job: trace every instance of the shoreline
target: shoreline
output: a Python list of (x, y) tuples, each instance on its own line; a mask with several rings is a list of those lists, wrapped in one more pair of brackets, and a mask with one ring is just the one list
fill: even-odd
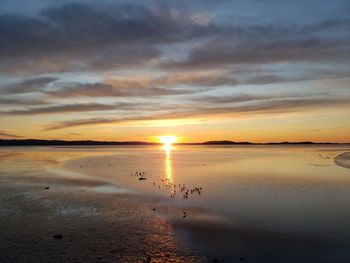
[(335, 157), (334, 162), (339, 166), (350, 169), (350, 152), (345, 152), (341, 154), (339, 154), (339, 155)]

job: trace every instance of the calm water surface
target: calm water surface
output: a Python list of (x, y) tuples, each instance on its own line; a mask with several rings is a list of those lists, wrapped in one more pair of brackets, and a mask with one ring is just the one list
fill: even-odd
[[(38, 170), (31, 172), (33, 167), (49, 170), (59, 177), (85, 177), (105, 182), (105, 186), (95, 188), (96, 191), (111, 193), (123, 190), (156, 196), (166, 204), (188, 208), (193, 207), (206, 210), (221, 216), (233, 225), (281, 233), (344, 241), (350, 240), (350, 169), (338, 166), (334, 162), (334, 156), (350, 150), (347, 146), (307, 146), (247, 146), (241, 147), (223, 146), (178, 146), (171, 149), (163, 149), (159, 147), (127, 147), (63, 147), (3, 148), (0, 152), (2, 174), (20, 173), (24, 176), (38, 176)], [(140, 177), (146, 178), (140, 181)]]

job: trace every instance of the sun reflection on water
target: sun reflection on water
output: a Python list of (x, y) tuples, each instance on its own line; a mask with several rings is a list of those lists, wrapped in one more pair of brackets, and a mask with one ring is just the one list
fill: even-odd
[(172, 163), (171, 156), (171, 152), (174, 148), (174, 147), (170, 145), (166, 145), (161, 148), (165, 151), (165, 169), (166, 177), (169, 182), (173, 183)]

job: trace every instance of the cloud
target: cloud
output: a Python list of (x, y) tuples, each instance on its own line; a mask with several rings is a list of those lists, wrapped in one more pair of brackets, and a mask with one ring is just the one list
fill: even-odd
[(253, 101), (264, 100), (271, 99), (271, 95), (255, 94), (237, 94), (237, 95), (217, 96), (204, 96), (192, 98), (193, 101), (202, 102), (208, 104), (218, 104), (237, 103)]
[(97, 4), (90, 1), (90, 4), (74, 3), (46, 7), (37, 14), (26, 15), (6, 14), (0, 15), (0, 72), (10, 74), (29, 74), (51, 72), (93, 71), (105, 70), (110, 71), (122, 68), (138, 67), (145, 65), (157, 68), (164, 65), (169, 68), (194, 67), (214, 67), (234, 64), (254, 64), (284, 62), (309, 61), (315, 62), (340, 60), (344, 61), (349, 55), (349, 37), (347, 33), (350, 29), (350, 20), (335, 17), (315, 22), (296, 24), (285, 21), (281, 23), (263, 23), (253, 18), (243, 21), (235, 19), (228, 23), (223, 20), (210, 18), (216, 13), (194, 11), (199, 7), (193, 9), (178, 5), (159, 5), (123, 4), (119, 3), (109, 4)]
[(116, 97), (120, 98), (139, 97), (150, 97), (191, 94), (199, 93), (214, 89), (221, 86), (254, 85), (260, 85), (313, 80), (343, 78), (348, 76), (348, 71), (343, 69), (335, 70), (306, 70), (297, 75), (291, 76), (286, 76), (283, 74), (272, 74), (260, 69), (240, 70), (220, 70), (196, 70), (189, 72), (180, 72), (144, 77), (136, 76), (117, 78), (109, 78), (102, 82), (89, 83), (69, 81), (64, 81), (52, 77), (28, 78), (16, 83), (0, 87), (0, 90), (6, 95), (20, 95), (35, 92), (47, 96), (40, 100), (36, 99), (6, 97), (0, 98), (0, 102), (4, 104), (21, 104), (26, 105), (45, 104), (49, 103), (43, 99), (78, 97)]
[(24, 115), (47, 114), (53, 114), (66, 113), (79, 112), (96, 111), (113, 110), (118, 108), (118, 105), (110, 105), (94, 103), (82, 103), (78, 104), (69, 104), (52, 106), (44, 107), (33, 107), (22, 110), (18, 110), (4, 111), (0, 112), (0, 114), (5, 115)]
[(13, 134), (3, 130), (0, 130), (0, 136), (2, 137), (12, 139), (21, 138), (23, 137), (15, 134)]
[[(260, 85), (322, 79), (342, 78), (347, 75), (347, 72), (342, 70), (334, 71), (330, 70), (324, 71), (308, 72), (304, 72), (300, 75), (291, 77), (287, 77), (281, 74), (268, 74), (261, 70), (256, 72), (248, 72), (217, 70), (204, 70), (206, 71), (180, 72), (173, 74), (164, 74), (159, 76), (147, 77), (134, 76), (119, 78), (111, 78), (107, 79), (103, 82), (87, 83), (62, 81), (57, 78), (48, 77), (42, 78), (32, 78), (26, 79), (14, 84), (4, 86), (0, 89), (8, 96), (13, 95), (19, 96), (34, 92), (41, 93), (41, 99), (36, 99), (25, 97), (6, 97), (0, 98), (0, 101), (5, 105), (40, 105), (48, 104), (55, 99), (78, 98), (120, 98), (124, 99), (137, 98), (145, 98), (165, 96), (190, 95), (197, 95), (198, 100), (206, 101), (205, 96), (198, 94), (208, 91), (213, 90), (217, 87), (224, 86), (228, 86), (233, 87), (239, 85), (248, 85), (246, 84)], [(243, 95), (248, 100), (252, 100), (254, 97), (265, 98), (269, 95), (255, 94), (257, 95)], [(238, 96), (235, 98), (230, 97), (218, 98), (222, 101), (228, 100), (245, 99)], [(18, 112), (30, 112), (26, 110)]]
[(1, 98), (0, 99), (0, 104), (3, 105), (28, 105), (32, 106), (37, 105), (44, 105), (49, 103), (43, 100), (30, 99), (20, 98), (7, 98), (3, 97)]
[[(187, 67), (200, 68), (208, 68), (221, 65), (252, 64), (261, 64), (281, 62), (318, 62), (345, 61), (345, 58), (349, 58), (349, 50), (350, 38), (347, 33), (350, 29), (350, 20), (331, 20), (312, 24), (301, 25), (297, 26), (292, 24), (270, 25), (260, 25), (232, 26), (226, 29), (222, 28), (222, 33), (211, 37), (207, 40), (194, 45), (186, 59), (178, 61), (170, 61), (164, 65), (171, 68)], [(328, 32), (333, 29), (332, 33)]]
[(96, 118), (72, 120), (58, 122), (54, 122), (43, 128), (47, 131), (85, 126), (90, 126), (106, 124), (114, 124), (130, 122), (146, 121), (170, 119), (195, 118), (202, 117), (208, 117), (216, 115), (224, 116), (228, 117), (246, 115), (286, 113), (311, 110), (321, 107), (329, 107), (350, 105), (350, 98), (337, 98), (332, 97), (328, 98), (286, 99), (258, 101), (254, 103), (242, 105), (225, 105), (217, 107), (210, 107), (198, 105), (184, 106), (177, 110), (173, 110), (169, 112), (162, 113), (119, 118)]
[[(350, 29), (350, 20), (335, 17), (315, 22), (296, 24), (285, 21), (281, 23), (260, 23), (252, 18), (248, 22), (235, 19), (229, 23), (210, 17), (215, 13), (195, 11), (189, 8), (173, 5), (107, 4), (98, 4), (90, 2), (90, 4), (74, 3), (47, 7), (38, 13), (29, 16), (10, 14), (0, 16), (0, 36), (4, 36), (0, 42), (0, 72), (11, 74), (29, 74), (51, 72), (94, 71), (111, 71), (124, 68), (147, 66), (156, 69), (167, 67), (167, 69), (183, 69), (183, 67), (216, 69), (228, 65), (310, 61), (308, 62), (345, 61), (349, 54), (350, 39), (347, 33)], [(222, 78), (215, 81), (202, 82), (201, 85), (216, 86), (225, 83), (234, 85), (235, 78)]]
[(238, 84), (238, 80), (231, 76), (236, 74), (232, 72), (225, 70), (212, 69), (210, 70), (200, 71), (195, 71), (187, 72), (189, 71), (172, 72), (167, 74), (163, 74), (162, 76), (155, 77), (149, 80), (148, 81), (148, 85), (165, 86), (169, 86), (188, 85), (200, 87), (214, 87), (224, 85), (234, 85)]
[(38, 72), (57, 72), (77, 70), (102, 69), (109, 69), (139, 65), (159, 56), (159, 50), (155, 45), (165, 43), (172, 43), (203, 35), (212, 30), (209, 25), (197, 22), (187, 15), (164, 7), (149, 8), (141, 5), (123, 4), (93, 6), (80, 3), (76, 3), (43, 9), (38, 16), (0, 15), (0, 35), (3, 36), (0, 42), (0, 71), (9, 73)]
[(322, 129), (314, 129), (311, 131), (316, 132), (321, 132), (335, 130), (344, 128), (342, 127), (332, 127), (334, 128)]
[(21, 81), (17, 83), (6, 85), (0, 88), (2, 92), (10, 94), (22, 93), (39, 92), (48, 84), (53, 83), (56, 79), (57, 78), (49, 77), (40, 77), (38, 78), (29, 78)]
[(77, 103), (71, 104), (53, 105), (42, 107), (28, 107), (24, 109), (16, 109), (4, 111), (0, 111), (0, 115), (21, 115), (26, 116), (46, 114), (57, 114), (72, 113), (95, 112), (102, 112), (99, 114), (107, 114), (106, 111), (114, 111), (110, 114), (117, 114), (116, 111), (123, 111), (123, 114), (131, 115), (135, 112), (147, 112), (158, 111), (158, 112), (177, 109), (179, 105), (173, 105), (168, 103), (164, 104), (161, 104), (149, 102), (118, 102), (110, 104), (92, 103)]
[[(60, 81), (56, 78), (47, 77), (43, 78), (29, 78), (14, 84), (6, 85), (0, 88), (3, 93), (8, 95), (23, 94), (35, 92), (44, 95), (55, 98), (82, 97), (148, 97), (172, 95), (190, 94), (196, 92), (192, 89), (188, 88), (173, 88), (178, 84), (189, 84), (192, 82), (195, 84), (202, 84), (207, 86), (209, 82), (221, 81), (207, 77), (200, 78), (196, 77), (192, 78), (188, 76), (181, 79), (180, 77), (176, 83), (175, 79), (168, 79), (168, 77), (144, 79), (138, 77), (126, 79), (109, 79), (105, 82), (86, 83), (76, 82)], [(17, 99), (11, 98), (3, 99), (6, 104), (10, 104), (17, 101)], [(24, 98), (24, 104), (26, 104), (25, 100)]]
[[(202, 102), (208, 104), (219, 104), (223, 105), (224, 104), (237, 103), (257, 101), (268, 101), (277, 100), (275, 101), (282, 100), (292, 100), (296, 101), (300, 99), (306, 98), (315, 100), (320, 99), (326, 96), (331, 96), (330, 92), (325, 91), (323, 92), (315, 92), (311, 93), (307, 92), (298, 93), (292, 92), (282, 92), (270, 94), (266, 93), (267, 94), (261, 94), (257, 93), (251, 94), (243, 94), (245, 93), (231, 95), (221, 96), (205, 96), (195, 97), (191, 99), (194, 101)], [(333, 97), (332, 99), (337, 99)]]
[(193, 49), (190, 54), (188, 60), (169, 66), (184, 67), (212, 67), (216, 65), (235, 64), (261, 64), (281, 62), (293, 62), (302, 61), (306, 62), (337, 61), (343, 61), (349, 54), (349, 49), (344, 46), (350, 43), (350, 41), (346, 41), (338, 42), (334, 40), (323, 40), (316, 38), (312, 38), (300, 40), (277, 41), (268, 43), (248, 43), (236, 44), (234, 39), (221, 38), (212, 41), (206, 42)]
[(70, 133), (66, 134), (66, 136), (79, 136), (82, 134), (76, 133)]
[(58, 98), (75, 97), (151, 97), (158, 96), (173, 95), (190, 94), (195, 91), (188, 89), (174, 89), (154, 87), (145, 87), (136, 82), (124, 81), (118, 81), (117, 83), (113, 83), (113, 85), (104, 83), (73, 83), (68, 85), (64, 84), (56, 90), (46, 91), (42, 91), (47, 95)]

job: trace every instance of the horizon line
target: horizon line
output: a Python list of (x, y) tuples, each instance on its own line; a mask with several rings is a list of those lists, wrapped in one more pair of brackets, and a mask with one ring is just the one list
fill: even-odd
[[(35, 146), (66, 145), (164, 145), (160, 142), (153, 142), (136, 140), (124, 141), (95, 140), (73, 140), (51, 139), (12, 139), (0, 138), (0, 146), (24, 146), (29, 145)], [(256, 142), (244, 141), (222, 140), (208, 140), (210, 141), (196, 142), (185, 142), (173, 143), (173, 145), (231, 145), (235, 144), (246, 145), (260, 145), (283, 144), (350, 144), (350, 142), (325, 142), (303, 141), (290, 141), (268, 142)]]

